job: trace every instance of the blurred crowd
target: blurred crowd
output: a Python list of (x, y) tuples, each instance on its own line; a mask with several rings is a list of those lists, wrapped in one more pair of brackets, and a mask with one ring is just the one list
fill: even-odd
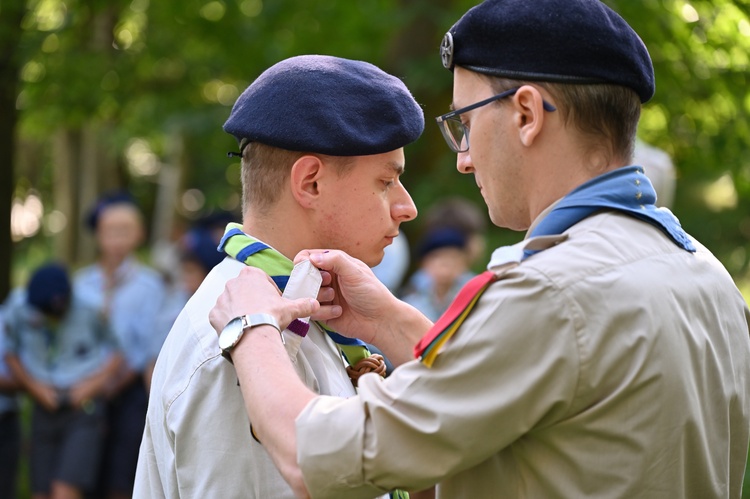
[[(120, 192), (104, 195), (91, 210), (85, 224), (94, 232), (98, 249), (97, 262), (74, 272), (61, 262), (47, 262), (34, 270), (27, 284), (12, 291), (0, 310), (0, 471), (0, 497), (17, 497), (20, 459), (27, 459), (29, 486), (33, 498), (122, 498), (131, 497), (147, 406), (150, 375), (163, 342), (179, 312), (210, 270), (225, 256), (216, 249), (225, 225), (236, 218), (225, 212), (196, 222), (167, 250), (160, 252), (160, 269), (143, 264), (137, 253), (146, 238), (143, 215), (131, 195)], [(22, 424), (20, 394), (28, 396), (31, 417), (28, 431)]]

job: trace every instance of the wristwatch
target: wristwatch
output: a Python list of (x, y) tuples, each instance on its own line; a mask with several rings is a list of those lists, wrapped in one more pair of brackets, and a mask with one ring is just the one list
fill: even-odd
[(230, 354), (232, 350), (239, 342), (246, 330), (261, 325), (269, 325), (275, 328), (279, 332), (283, 344), (284, 340), (280, 327), (275, 319), (272, 315), (265, 313), (258, 313), (239, 316), (233, 319), (224, 327), (219, 336), (219, 345), (222, 355), (232, 363)]

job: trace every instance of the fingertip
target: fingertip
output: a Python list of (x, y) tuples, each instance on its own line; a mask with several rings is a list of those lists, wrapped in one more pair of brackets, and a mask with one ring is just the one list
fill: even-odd
[(310, 254), (309, 250), (301, 250), (295, 257), (293, 261), (294, 265), (310, 257), (309, 252)]

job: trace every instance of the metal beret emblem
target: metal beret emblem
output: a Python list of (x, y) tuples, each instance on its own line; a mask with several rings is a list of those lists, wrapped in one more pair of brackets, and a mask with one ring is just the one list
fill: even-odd
[(451, 33), (449, 30), (444, 36), (440, 46), (440, 53), (443, 66), (447, 69), (452, 69), (453, 65), (453, 53), (454, 49), (453, 38)]

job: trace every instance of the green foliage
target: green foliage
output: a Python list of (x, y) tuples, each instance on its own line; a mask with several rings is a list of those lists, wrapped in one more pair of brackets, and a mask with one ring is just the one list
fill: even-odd
[[(168, 3), (147, 0), (27, 0), (28, 13), (23, 23), (25, 33), (21, 46), (20, 137), (46, 147), (46, 139), (60, 126), (78, 127), (85, 123), (112, 124), (114, 132), (106, 138), (108, 148), (121, 156), (134, 138), (143, 138), (162, 161), (169, 161), (171, 138), (183, 137), (190, 168), (186, 188), (197, 187), (205, 194), (207, 206), (220, 206), (239, 191), (237, 161), (225, 158), (225, 152), (235, 148), (234, 140), (220, 130), (236, 97), (262, 70), (281, 59), (303, 53), (323, 53), (368, 60), (402, 76), (426, 110), (427, 128), (423, 139), (407, 149), (409, 162), (404, 180), (422, 210), (443, 195), (457, 192), (482, 203), (471, 179), (456, 174), (453, 155), (444, 146), (431, 118), (445, 111), (450, 103), (451, 76), (440, 65), (436, 50), (442, 35), (473, 2), (462, 0), (369, 0), (337, 1), (189, 0)], [(749, 257), (744, 247), (750, 234), (750, 164), (747, 151), (750, 140), (750, 94), (746, 93), (750, 47), (749, 0), (608, 0), (642, 36), (653, 57), (657, 80), (657, 94), (644, 110), (640, 134), (643, 139), (670, 152), (679, 171), (678, 190), (674, 209), (687, 229), (710, 247), (738, 278), (747, 271)], [(491, 234), (492, 245), (517, 239), (521, 236), (498, 230)], [(154, 189), (137, 186), (154, 180), (147, 177), (131, 177), (130, 183), (146, 196)], [(43, 167), (53, 168), (51, 159)]]
[(657, 85), (656, 96), (644, 109), (639, 133), (643, 139), (668, 151), (672, 156), (679, 173), (678, 188), (674, 210), (688, 230), (719, 256), (732, 273), (739, 278), (748, 271), (748, 255), (745, 248), (750, 234), (750, 161), (748, 154), (750, 139), (750, 101), (747, 94), (750, 56), (750, 23), (747, 0), (695, 0), (690, 2), (679, 0), (614, 0), (609, 3), (628, 20), (645, 41), (654, 61)]

